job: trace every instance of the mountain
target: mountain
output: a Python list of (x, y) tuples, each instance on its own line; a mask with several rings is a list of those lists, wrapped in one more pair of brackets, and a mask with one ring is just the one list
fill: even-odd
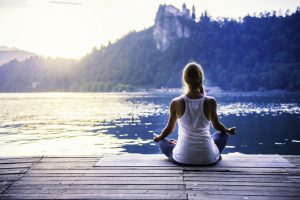
[(206, 81), (205, 86), (220, 86), (223, 90), (252, 91), (261, 91), (279, 89), (294, 91), (300, 89), (300, 8), (294, 13), (284, 16), (278, 16), (276, 12), (271, 13), (267, 12), (262, 13), (258, 16), (247, 16), (238, 20), (223, 18), (214, 21), (205, 11), (198, 20), (193, 7), (192, 12), (184, 5), (179, 9), (170, 5), (161, 5), (157, 12), (154, 25), (139, 32), (132, 31), (114, 43), (100, 48), (96, 48), (79, 61), (65, 60), (54, 60), (37, 57), (33, 57), (26, 61), (14, 61), (0, 66), (0, 91), (128, 91), (140, 88), (181, 87), (181, 70), (188, 61), (195, 61), (201, 64), (204, 69)]
[(15, 59), (19, 61), (25, 60), (26, 59), (30, 57), (36, 55), (33, 53), (25, 51), (15, 48), (11, 48), (4, 46), (0, 46), (0, 65), (1, 65)]
[(219, 86), (225, 90), (266, 90), (281, 89), (293, 91), (300, 89), (300, 12), (299, 8), (295, 13), (285, 16), (277, 16), (276, 12), (270, 13), (266, 12), (256, 16), (246, 16), (240, 21), (225, 18), (214, 21), (206, 12), (202, 14), (199, 20), (195, 20), (195, 9), (192, 13), (183, 5), (182, 10), (168, 5), (161, 5), (157, 12), (154, 26), (139, 32), (132, 32), (115, 43), (92, 52), (79, 62), (78, 69), (82, 82), (78, 83), (86, 90), (103, 90), (102, 84), (110, 84), (111, 88), (119, 84), (142, 87), (181, 87), (181, 81), (180, 77), (182, 69), (188, 61), (195, 61), (200, 63), (204, 69), (206, 76), (206, 86)]
[(35, 56), (27, 59), (23, 61), (14, 60), (1, 66), (0, 67), (0, 92), (42, 92), (65, 91), (69, 91), (69, 88), (72, 71), (76, 63), (75, 60), (56, 58), (57, 59), (46, 58), (39, 56)]

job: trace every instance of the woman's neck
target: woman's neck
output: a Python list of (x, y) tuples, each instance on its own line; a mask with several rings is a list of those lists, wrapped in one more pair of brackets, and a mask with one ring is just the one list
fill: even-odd
[(191, 90), (187, 92), (186, 95), (188, 97), (193, 99), (197, 99), (203, 97), (204, 95), (198, 90)]

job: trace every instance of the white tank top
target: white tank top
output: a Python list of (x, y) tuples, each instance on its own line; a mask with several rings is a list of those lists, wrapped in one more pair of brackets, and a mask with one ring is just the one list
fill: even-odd
[(173, 157), (175, 161), (186, 164), (191, 164), (202, 165), (215, 163), (219, 158), (220, 154), (218, 149), (213, 140), (210, 133), (210, 122), (204, 114), (203, 107), (205, 96), (199, 99), (191, 99), (184, 95), (182, 97), (185, 102), (185, 111), (182, 117), (178, 119), (178, 140), (176, 145), (173, 150)]

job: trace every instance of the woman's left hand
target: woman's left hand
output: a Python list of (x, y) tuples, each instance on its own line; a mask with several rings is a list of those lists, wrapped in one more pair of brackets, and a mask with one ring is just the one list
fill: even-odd
[(161, 135), (153, 134), (154, 138), (153, 136), (153, 141), (157, 142), (161, 140), (161, 138), (162, 140)]

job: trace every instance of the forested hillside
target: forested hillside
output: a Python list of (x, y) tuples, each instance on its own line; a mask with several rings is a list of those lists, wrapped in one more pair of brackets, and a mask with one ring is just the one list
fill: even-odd
[[(195, 11), (190, 15), (171, 6), (164, 6), (159, 7), (154, 26), (138, 32), (131, 32), (116, 42), (94, 50), (77, 62), (55, 63), (57, 69), (61, 67), (62, 72), (58, 71), (47, 73), (47, 68), (52, 68), (50, 60), (38, 63), (39, 67), (30, 64), (33, 60), (22, 62), (12, 62), (0, 67), (0, 91), (33, 91), (27, 89), (37, 80), (43, 87), (36, 86), (35, 90), (43, 90), (53, 80), (60, 80), (65, 83), (56, 85), (55, 90), (70, 91), (115, 91), (130, 90), (140, 88), (181, 87), (180, 75), (183, 67), (188, 61), (197, 61), (202, 65), (206, 74), (206, 85), (220, 87), (224, 90), (238, 90), (242, 91), (257, 90), (261, 91), (279, 89), (294, 91), (300, 89), (300, 8), (295, 13), (279, 16), (275, 13), (263, 13), (256, 16), (247, 16), (239, 20), (222, 18), (214, 21), (207, 13), (203, 13), (199, 19), (195, 19), (193, 15)], [(42, 69), (39, 73), (31, 67)], [(20, 84), (19, 80), (22, 80), (24, 84)], [(18, 83), (18, 87), (11, 86)]]
[(71, 74), (76, 62), (74, 60), (60, 59), (48, 59), (43, 57), (35, 56), (21, 62), (14, 60), (7, 64), (0, 66), (0, 92), (37, 92), (60, 91), (69, 91), (69, 87), (73, 84), (70, 79), (70, 74)]

